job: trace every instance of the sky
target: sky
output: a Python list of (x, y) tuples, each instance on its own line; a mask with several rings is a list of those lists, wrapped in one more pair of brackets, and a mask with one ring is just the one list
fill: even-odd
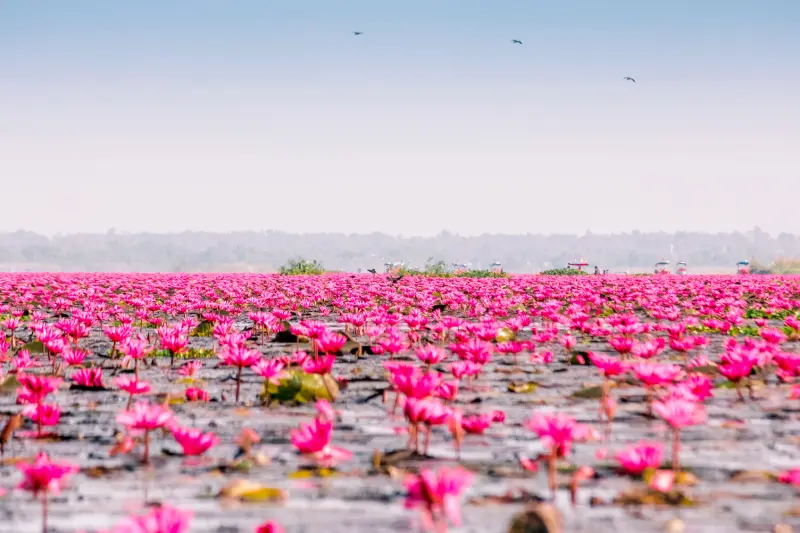
[(395, 235), (433, 235), (445, 230), (467, 236), (488, 233), (564, 233), (644, 231), (746, 231), (756, 226), (769, 233), (800, 232), (796, 209), (800, 190), (800, 4), (797, 0), (249, 0), (139, 0), (130, 3), (101, 0), (0, 0), (0, 231), (30, 230), (48, 234), (82, 232), (285, 230), (295, 232), (384, 232)]

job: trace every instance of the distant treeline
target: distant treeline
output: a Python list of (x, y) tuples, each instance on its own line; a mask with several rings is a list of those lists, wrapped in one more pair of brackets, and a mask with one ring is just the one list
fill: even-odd
[(763, 265), (772, 265), (778, 258), (800, 258), (800, 236), (783, 234), (774, 237), (757, 229), (744, 233), (632, 233), (604, 235), (588, 233), (582, 236), (566, 235), (487, 235), (464, 237), (445, 232), (433, 237), (399, 238), (380, 233), (349, 235), (332, 233), (294, 234), (273, 231), (222, 233), (191, 232), (167, 234), (78, 234), (48, 237), (25, 231), (0, 234), (0, 270), (98, 271), (276, 271), (294, 257), (314, 258), (330, 270), (352, 271), (372, 269), (383, 271), (384, 262), (403, 261), (408, 269), (422, 269), (433, 262), (468, 264), (474, 271), (489, 270), (493, 261), (501, 262), (505, 272), (532, 272), (565, 267), (569, 261), (580, 257), (602, 269), (651, 269), (661, 258), (671, 262), (686, 261), (690, 268), (715, 267), (733, 272), (735, 263), (744, 259)]

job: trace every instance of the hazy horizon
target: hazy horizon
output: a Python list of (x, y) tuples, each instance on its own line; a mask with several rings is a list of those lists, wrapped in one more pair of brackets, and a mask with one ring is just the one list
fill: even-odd
[(788, 0), (760, 3), (742, 0), (592, 1), (524, 2), (517, 0), (340, 0), (139, 1), (135, 2), (4, 0), (0, 12), (0, 174), (5, 198), (0, 233), (22, 228), (45, 234), (91, 232), (261, 231), (368, 233), (409, 236), (505, 234), (598, 234), (663, 231), (734, 232), (760, 227), (764, 232), (800, 234), (800, 219), (792, 215), (800, 184), (795, 175), (800, 163), (800, 135), (800, 3)]

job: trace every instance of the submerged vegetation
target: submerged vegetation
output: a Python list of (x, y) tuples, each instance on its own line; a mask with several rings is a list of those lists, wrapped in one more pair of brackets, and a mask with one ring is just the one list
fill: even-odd
[(549, 276), (576, 276), (587, 275), (589, 274), (585, 271), (572, 268), (556, 268), (543, 271), (539, 274)]
[(279, 268), (279, 273), (285, 275), (316, 275), (323, 274), (325, 271), (323, 264), (316, 260), (307, 260), (303, 258), (291, 259), (284, 265)]

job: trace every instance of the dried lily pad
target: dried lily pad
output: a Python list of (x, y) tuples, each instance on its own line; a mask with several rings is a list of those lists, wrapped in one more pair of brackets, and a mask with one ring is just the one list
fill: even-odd
[(691, 372), (704, 374), (710, 376), (714, 376), (719, 374), (717, 366), (713, 365), (707, 365), (703, 366), (696, 367), (691, 369)]
[(563, 519), (560, 512), (551, 504), (535, 504), (522, 512), (514, 516), (509, 526), (508, 533), (563, 533)]
[(513, 331), (510, 328), (504, 327), (499, 329), (494, 340), (499, 343), (508, 342), (514, 339), (515, 335)]
[(223, 487), (218, 495), (219, 498), (235, 499), (248, 502), (269, 502), (284, 501), (287, 497), (287, 492), (281, 489), (272, 487), (267, 487), (251, 481), (245, 480), (234, 480)]
[(588, 356), (588, 352), (584, 351), (573, 351), (569, 361), (573, 365), (593, 366), (589, 357)]
[(645, 487), (639, 487), (618, 494), (613, 503), (619, 505), (652, 505), (689, 506), (694, 506), (695, 502), (682, 492), (677, 490), (664, 493)]
[(314, 467), (312, 468), (302, 468), (296, 471), (290, 473), (287, 477), (290, 479), (299, 479), (322, 478), (331, 477), (337, 475), (337, 471), (335, 469), (327, 468)]
[(479, 506), (496, 504), (501, 505), (507, 504), (536, 503), (545, 501), (543, 498), (536, 494), (530, 492), (524, 489), (518, 489), (516, 490), (510, 490), (501, 495), (489, 495), (471, 498), (467, 502), (468, 505)]
[(581, 389), (571, 394), (572, 398), (587, 399), (600, 399), (603, 394), (603, 386), (593, 386)]
[(526, 394), (535, 392), (538, 386), (538, 383), (530, 381), (532, 382), (510, 382), (508, 386), (508, 390), (509, 392)]
[(764, 482), (764, 483), (777, 481), (778, 476), (772, 472), (764, 470), (741, 470), (733, 473), (730, 478), (730, 481), (745, 483)]

